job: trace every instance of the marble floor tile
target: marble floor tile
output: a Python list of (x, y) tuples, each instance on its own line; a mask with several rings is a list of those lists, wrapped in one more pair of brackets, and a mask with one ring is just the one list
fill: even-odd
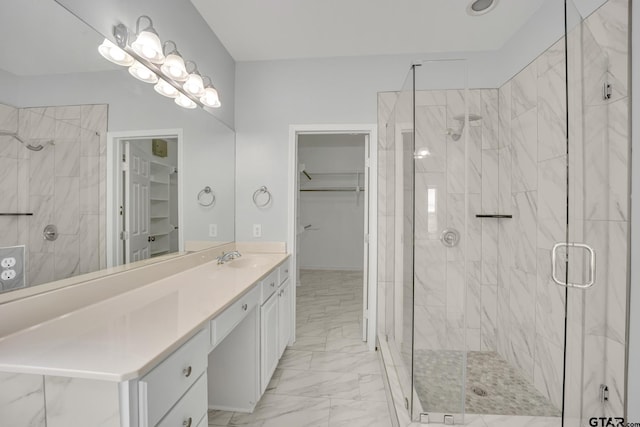
[(297, 287), (296, 316), (296, 342), (286, 350), (262, 398), (252, 414), (217, 411), (209, 411), (209, 425), (253, 427), (362, 426), (391, 427), (391, 422), (388, 410), (378, 355), (368, 351), (366, 344), (362, 342), (362, 276), (359, 272), (304, 270), (300, 273), (303, 286)]
[(294, 396), (287, 396), (271, 394), (265, 394), (258, 404), (254, 412), (250, 414), (240, 413), (234, 413), (229, 424), (231, 426), (249, 426), (272, 427), (295, 426), (324, 427), (328, 426), (330, 409), (330, 400), (323, 398), (314, 398)]
[(281, 358), (277, 368), (284, 369), (293, 369), (300, 370), (309, 369), (312, 357), (312, 351), (304, 351), (287, 349)]
[(284, 395), (315, 397), (326, 397), (356, 400), (360, 399), (359, 382), (359, 376), (355, 373), (349, 373), (325, 371), (293, 370), (284, 370), (279, 383), (273, 393)]
[(356, 401), (335, 399), (331, 399), (329, 422), (329, 427), (388, 427), (391, 423), (386, 406), (380, 404), (375, 402), (363, 401)]
[(221, 411), (215, 410), (208, 410), (208, 425), (213, 426), (227, 426), (230, 422), (234, 412)]
[(295, 350), (318, 351), (325, 351), (327, 338), (326, 336), (298, 336), (295, 343), (290, 348)]
[(380, 370), (378, 358), (375, 353), (354, 354), (350, 353), (326, 352), (313, 352), (309, 369), (316, 371), (350, 372), (366, 374), (379, 374)]

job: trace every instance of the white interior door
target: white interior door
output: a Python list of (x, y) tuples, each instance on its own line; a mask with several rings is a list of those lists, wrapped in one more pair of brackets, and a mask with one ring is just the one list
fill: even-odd
[(125, 179), (125, 234), (124, 232), (126, 262), (133, 262), (151, 257), (150, 256), (150, 161), (146, 157), (145, 153), (129, 142), (125, 142), (125, 159), (124, 163)]
[(369, 227), (369, 194), (370, 172), (370, 136), (365, 134), (365, 162), (363, 183), (364, 187), (364, 235), (363, 244), (364, 248), (363, 255), (363, 308), (362, 331), (362, 340), (366, 342), (368, 334), (368, 307), (369, 291), (368, 287), (369, 281), (369, 239), (370, 234)]

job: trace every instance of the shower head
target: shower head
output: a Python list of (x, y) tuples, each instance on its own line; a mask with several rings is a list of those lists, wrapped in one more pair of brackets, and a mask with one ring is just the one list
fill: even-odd
[(32, 151), (40, 151), (47, 145), (55, 145), (53, 140), (48, 140), (44, 142), (44, 144), (33, 145), (20, 137), (17, 133), (7, 132), (0, 132), (0, 136), (8, 136), (12, 137), (24, 145), (28, 149)]
[[(465, 123), (465, 114), (454, 115), (454, 120), (460, 122), (460, 127), (457, 131), (452, 128), (447, 128), (446, 134), (450, 136), (454, 141), (458, 141), (461, 138)], [(482, 116), (477, 114), (469, 113), (467, 117), (469, 122), (469, 123), (478, 121), (482, 119)]]

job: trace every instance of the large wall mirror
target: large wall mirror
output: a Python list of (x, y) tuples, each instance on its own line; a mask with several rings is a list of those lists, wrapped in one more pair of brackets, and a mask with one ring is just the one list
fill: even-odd
[[(199, 108), (187, 110), (155, 92), (153, 86), (132, 78), (125, 68), (110, 63), (100, 56), (97, 49), (104, 37), (53, 0), (5, 0), (0, 5), (0, 38), (6, 41), (0, 60), (0, 259), (4, 260), (0, 280), (0, 303), (52, 287), (38, 285), (62, 280), (61, 286), (86, 279), (80, 276), (75, 282), (69, 278), (100, 271), (135, 261), (146, 263), (182, 254), (191, 247), (220, 245), (234, 240), (235, 135), (233, 130), (213, 115)], [(146, 229), (146, 233), (133, 240), (135, 227)]]

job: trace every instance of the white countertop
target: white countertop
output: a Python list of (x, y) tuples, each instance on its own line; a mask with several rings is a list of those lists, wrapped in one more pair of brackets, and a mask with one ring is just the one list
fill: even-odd
[(215, 317), (249, 290), (272, 269), (284, 261), (289, 255), (282, 253), (265, 253), (255, 254), (243, 253), (241, 260), (258, 259), (260, 266), (233, 268), (229, 262), (221, 266), (210, 262), (45, 322), (0, 339), (0, 372), (10, 372), (116, 381), (124, 381), (143, 375), (186, 341)]

